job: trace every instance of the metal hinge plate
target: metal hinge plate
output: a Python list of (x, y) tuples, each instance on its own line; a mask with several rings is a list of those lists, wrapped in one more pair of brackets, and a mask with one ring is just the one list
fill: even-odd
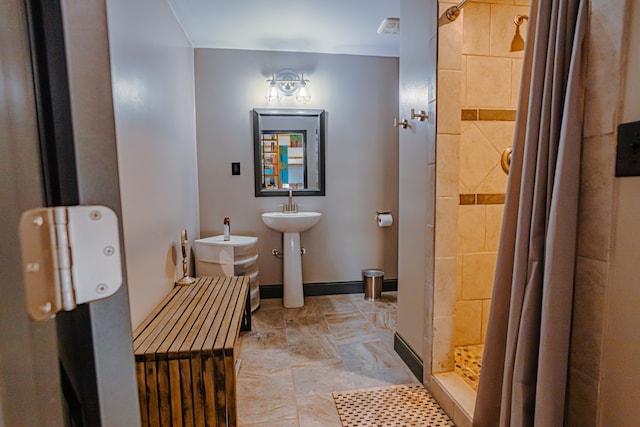
[(20, 218), (19, 231), (27, 311), (31, 318), (38, 321), (47, 320), (60, 310), (71, 311), (79, 304), (90, 302), (112, 296), (122, 285), (122, 272), (118, 220), (116, 215), (110, 208), (102, 206), (70, 206), (65, 207), (37, 208), (24, 212)]

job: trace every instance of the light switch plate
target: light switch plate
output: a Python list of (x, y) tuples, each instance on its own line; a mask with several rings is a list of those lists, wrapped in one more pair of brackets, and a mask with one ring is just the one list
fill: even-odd
[(616, 161), (616, 170), (615, 177), (636, 176), (640, 176), (640, 121), (635, 122), (626, 123), (618, 125), (618, 137)]
[(240, 175), (240, 162), (232, 162), (232, 175)]

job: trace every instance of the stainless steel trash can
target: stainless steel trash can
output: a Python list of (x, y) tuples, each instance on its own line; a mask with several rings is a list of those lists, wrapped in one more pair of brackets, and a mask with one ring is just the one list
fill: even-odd
[(364, 286), (364, 299), (372, 301), (381, 299), (382, 286), (384, 278), (384, 272), (381, 270), (371, 269), (367, 269), (362, 271)]

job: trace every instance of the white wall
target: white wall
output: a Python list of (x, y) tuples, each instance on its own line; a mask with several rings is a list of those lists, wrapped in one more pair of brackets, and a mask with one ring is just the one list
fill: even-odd
[[(423, 361), (424, 372), (430, 374), (433, 343), (434, 255), (435, 174), (436, 98), (436, 70), (437, 30), (435, 18), (437, 5), (435, 0), (403, 0), (400, 4), (402, 27), (400, 43), (400, 88), (400, 117), (409, 120), (411, 128), (399, 129), (401, 146), (399, 160), (401, 170), (399, 179), (400, 209), (398, 300), (398, 319), (397, 332)], [(428, 111), (429, 119), (423, 122), (409, 119), (411, 108)], [(436, 320), (438, 331), (453, 327), (453, 316), (446, 318), (439, 312), (440, 317)]]
[[(614, 207), (614, 238), (611, 269), (611, 280), (607, 293), (607, 306), (605, 312), (605, 325), (601, 377), (602, 397), (598, 424), (602, 426), (619, 425), (630, 425), (640, 419), (640, 388), (635, 375), (640, 369), (640, 363), (637, 355), (640, 354), (640, 309), (640, 297), (637, 261), (640, 250), (640, 225), (638, 213), (640, 209), (640, 178), (636, 177), (616, 178), (617, 190), (617, 201)], [(640, 86), (637, 77), (640, 72), (640, 52), (637, 47), (640, 42), (640, 28), (636, 25), (628, 25), (626, 82), (623, 101), (622, 116), (622, 123), (640, 121)], [(635, 2), (630, 2), (630, 16), (628, 23), (640, 23), (640, 6)]]
[[(167, 3), (148, 0), (132, 2), (124, 0), (107, 0), (117, 142), (126, 255), (132, 322), (134, 329), (171, 289), (182, 267), (180, 250), (176, 251), (182, 229), (186, 227), (190, 238), (197, 237), (199, 233), (195, 128), (193, 50)], [(176, 272), (176, 259), (180, 268)]]
[[(271, 248), (282, 248), (281, 233), (268, 229), (260, 220), (260, 213), (279, 209), (278, 205), (286, 200), (278, 197), (254, 197), (254, 185), (251, 110), (258, 107), (273, 107), (264, 100), (268, 86), (266, 80), (274, 72), (288, 67), (303, 73), (310, 81), (312, 100), (304, 107), (326, 109), (326, 197), (297, 197), (295, 201), (302, 204), (302, 210), (316, 210), (323, 213), (322, 222), (300, 236), (307, 253), (303, 258), (303, 281), (307, 283), (353, 281), (361, 280), (361, 269), (366, 268), (383, 268), (386, 278), (397, 278), (397, 225), (384, 229), (378, 228), (375, 219), (376, 210), (388, 209), (397, 215), (398, 155), (398, 137), (392, 123), (398, 109), (398, 59), (392, 58), (321, 54), (211, 49), (195, 49), (197, 133), (201, 231), (202, 237), (221, 234), (224, 216), (231, 217), (231, 233), (256, 236), (260, 238), (260, 284), (282, 284), (282, 262), (271, 255)], [(231, 162), (241, 162), (241, 176), (231, 176)], [(284, 98), (279, 107), (299, 107), (292, 98)]]

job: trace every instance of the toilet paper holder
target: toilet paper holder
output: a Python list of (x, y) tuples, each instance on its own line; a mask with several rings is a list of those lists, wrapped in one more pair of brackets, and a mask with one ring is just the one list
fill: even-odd
[(393, 223), (393, 217), (390, 211), (386, 210), (384, 211), (376, 211), (376, 220), (378, 227), (388, 227), (392, 225)]

